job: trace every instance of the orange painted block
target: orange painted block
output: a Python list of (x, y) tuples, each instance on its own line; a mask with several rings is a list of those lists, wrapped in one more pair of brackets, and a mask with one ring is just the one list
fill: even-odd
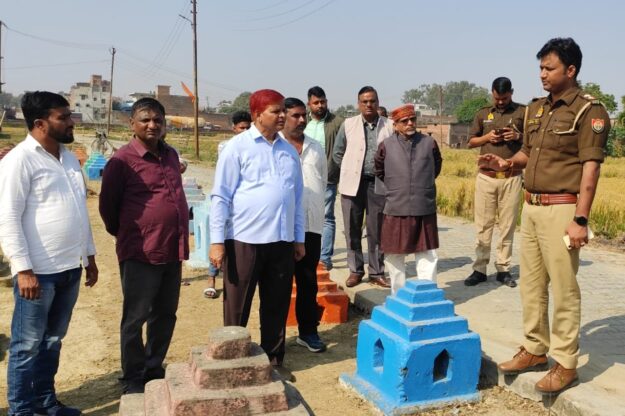
[[(343, 323), (347, 321), (348, 317), (349, 296), (343, 291), (338, 289), (337, 283), (329, 280), (329, 272), (317, 269), (317, 273), (318, 285), (317, 302), (319, 309), (319, 320), (323, 323)], [(287, 326), (297, 326), (297, 320), (295, 311), (296, 299), (296, 282), (294, 278), (289, 311), (287, 319)]]
[(317, 280), (320, 281), (329, 281), (330, 279), (330, 272), (323, 270), (317, 270)]
[(318, 293), (317, 300), (319, 307), (321, 310), (321, 317), (320, 322), (327, 323), (342, 323), (347, 322), (348, 316), (349, 296), (341, 290), (338, 290), (334, 292)]
[(77, 149), (73, 152), (79, 162), (81, 167), (84, 166), (85, 163), (88, 158), (84, 150), (80, 149)]

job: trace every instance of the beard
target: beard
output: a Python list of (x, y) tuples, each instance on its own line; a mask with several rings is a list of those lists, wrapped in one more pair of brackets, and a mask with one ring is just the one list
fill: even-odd
[(73, 133), (50, 132), (50, 136), (55, 140), (60, 143), (65, 144), (69, 144), (73, 142), (74, 142), (74, 138)]

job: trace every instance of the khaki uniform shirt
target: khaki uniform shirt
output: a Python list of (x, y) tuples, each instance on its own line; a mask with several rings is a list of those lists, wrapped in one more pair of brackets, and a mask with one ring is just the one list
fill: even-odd
[(592, 97), (585, 95), (579, 88), (575, 87), (565, 92), (559, 100), (553, 103), (550, 96), (536, 99), (527, 107), (524, 142), (521, 151), (529, 157), (525, 172), (525, 188), (531, 193), (566, 193), (579, 194), (583, 163), (591, 160), (603, 163), (610, 125), (609, 116), (603, 105)]
[(522, 145), (523, 135), (523, 122), (525, 111), (525, 105), (512, 102), (503, 110), (499, 110), (493, 105), (485, 106), (478, 111), (475, 117), (469, 133), (469, 138), (482, 136), (495, 129), (509, 127), (520, 134), (519, 140), (515, 141), (504, 141), (495, 144), (491, 143), (487, 143), (481, 146), (480, 154), (484, 154), (491, 153), (506, 159), (510, 158), (519, 151)]

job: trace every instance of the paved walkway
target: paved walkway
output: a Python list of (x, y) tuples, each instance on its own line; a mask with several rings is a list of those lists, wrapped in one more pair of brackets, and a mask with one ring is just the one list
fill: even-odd
[[(455, 218), (439, 217), (440, 240), (438, 286), (445, 290), (446, 297), (456, 303), (456, 313), (468, 319), (472, 330), (481, 335), (483, 355), (483, 373), (489, 378), (525, 397), (541, 401), (559, 415), (625, 416), (625, 276), (625, 253), (612, 252), (592, 247), (582, 249), (580, 270), (578, 276), (582, 293), (582, 327), (580, 344), (581, 354), (578, 368), (581, 384), (563, 393), (556, 399), (545, 399), (534, 391), (534, 385), (544, 373), (527, 373), (514, 378), (498, 376), (495, 363), (511, 358), (522, 341), (521, 303), (518, 289), (502, 286), (494, 280), (494, 268), (489, 269), (489, 281), (471, 288), (464, 286), (463, 281), (471, 272), (475, 233), (472, 223)], [(353, 288), (345, 288), (355, 305), (368, 311), (382, 302), (390, 291), (365, 283)], [(331, 278), (342, 284), (348, 275), (345, 251), (345, 241), (339, 201), (337, 199), (337, 228), (335, 257)], [(214, 170), (191, 164), (185, 176), (194, 176), (207, 194), (211, 191)], [(515, 244), (512, 273), (518, 277), (518, 259), (519, 245)], [(409, 258), (408, 275), (416, 276), (414, 261)], [(367, 244), (363, 238), (363, 248)]]
[[(483, 372), (492, 380), (497, 380), (522, 396), (540, 401), (560, 415), (625, 415), (625, 313), (624, 286), (625, 254), (589, 247), (583, 248), (578, 278), (582, 293), (582, 326), (580, 344), (581, 354), (578, 368), (581, 384), (561, 394), (556, 400), (544, 399), (534, 391), (533, 385), (544, 373), (527, 373), (515, 378), (498, 376), (495, 363), (511, 358), (522, 341), (522, 322), (519, 289), (500, 285), (494, 278), (494, 267), (489, 268), (489, 281), (471, 288), (464, 286), (463, 281), (471, 272), (475, 233), (472, 223), (455, 218), (439, 217), (439, 229), (440, 237), (438, 286), (445, 290), (446, 297), (456, 303), (456, 313), (468, 319), (472, 330), (481, 335), (484, 361)], [(366, 311), (381, 303), (390, 291), (365, 283), (353, 288), (345, 288), (353, 302)], [(337, 229), (335, 267), (331, 273), (333, 280), (343, 283), (349, 273), (346, 267), (345, 242), (341, 219), (337, 217)], [(519, 244), (514, 245), (513, 275), (518, 277), (518, 264)], [(408, 258), (408, 275), (416, 276), (414, 259)]]

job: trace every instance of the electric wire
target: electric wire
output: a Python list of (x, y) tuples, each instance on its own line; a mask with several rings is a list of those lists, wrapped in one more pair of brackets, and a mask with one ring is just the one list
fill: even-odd
[(278, 24), (271, 26), (260, 28), (238, 29), (233, 29), (233, 31), (244, 32), (250, 32), (265, 31), (284, 27), (302, 20), (312, 15), (313, 14), (318, 12), (328, 6), (336, 0), (329, 0), (323, 4), (319, 7), (299, 17), (283, 23)]

